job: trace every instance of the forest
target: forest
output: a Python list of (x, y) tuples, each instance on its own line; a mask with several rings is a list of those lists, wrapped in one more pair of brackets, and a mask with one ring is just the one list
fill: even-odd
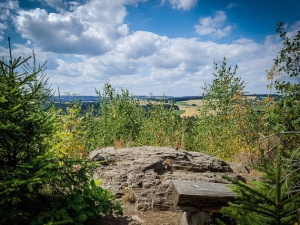
[[(232, 190), (238, 194), (237, 201), (222, 209), (222, 213), (231, 218), (238, 224), (300, 224), (300, 154), (299, 150), (300, 118), (300, 30), (294, 38), (287, 36), (281, 22), (276, 31), (283, 41), (283, 46), (266, 76), (270, 82), (269, 87), (277, 94), (267, 96), (260, 101), (249, 101), (245, 96), (245, 81), (236, 75), (239, 66), (227, 65), (227, 58), (220, 65), (214, 63), (213, 81), (203, 87), (203, 103), (195, 117), (180, 117), (176, 112), (177, 108), (171, 101), (166, 108), (165, 99), (153, 102), (150, 97), (145, 108), (139, 99), (131, 96), (129, 90), (116, 91), (108, 81), (102, 90), (95, 90), (100, 103), (85, 108), (82, 101), (55, 105), (53, 101), (53, 91), (47, 79), (44, 65), (36, 65), (35, 56), (24, 58), (13, 58), (10, 51), (10, 61), (0, 60), (0, 224), (99, 224), (99, 214), (111, 214), (116, 211), (122, 214), (122, 202), (118, 202), (108, 190), (101, 188), (101, 181), (92, 179), (92, 172), (99, 164), (86, 160), (89, 152), (99, 147), (113, 146), (117, 148), (139, 146), (167, 146), (193, 151), (199, 151), (227, 161), (238, 162), (251, 166), (260, 172), (261, 179), (245, 183), (228, 179), (233, 183)], [(263, 109), (258, 113), (258, 105)], [(220, 219), (219, 224), (224, 224)]]

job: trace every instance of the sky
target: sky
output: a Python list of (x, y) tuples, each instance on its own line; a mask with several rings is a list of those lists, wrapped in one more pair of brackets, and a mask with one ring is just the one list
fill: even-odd
[(34, 51), (38, 63), (42, 64), (47, 61), (46, 76), (56, 94), (59, 87), (61, 94), (95, 95), (95, 89), (102, 91), (105, 83), (109, 82), (119, 93), (121, 88), (126, 89), (133, 95), (202, 96), (204, 85), (211, 84), (214, 77), (214, 63), (221, 65), (223, 58), (227, 58), (227, 66), (239, 66), (236, 75), (246, 82), (245, 91), (251, 94), (265, 94), (276, 91), (268, 89), (267, 70), (270, 69), (282, 46), (282, 40), (276, 33), (277, 23), (285, 22), (285, 29), (290, 37), (300, 30), (300, 0), (144, 0), (0, 0), (0, 56), (7, 60), (9, 56), (8, 45), (8, 36), (11, 40), (12, 54), (14, 58), (31, 56)]

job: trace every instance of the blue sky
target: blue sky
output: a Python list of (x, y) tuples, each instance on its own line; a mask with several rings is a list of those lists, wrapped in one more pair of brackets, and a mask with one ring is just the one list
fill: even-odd
[(228, 65), (239, 66), (237, 75), (247, 82), (245, 90), (251, 93), (269, 93), (266, 75), (282, 46), (282, 42), (275, 32), (277, 27), (276, 23), (284, 22), (288, 35), (293, 36), (300, 28), (300, 5), (298, 0), (234, 0), (230, 1), (222, 0), (88, 0), (22, 0), (18, 1), (6, 0), (0, 0), (0, 56), (8, 59), (8, 46), (7, 37), (11, 37), (11, 41), (14, 57), (22, 56), (26, 57), (31, 55), (33, 49), (39, 62), (47, 61), (47, 75), (54, 90), (59, 87), (62, 93), (67, 92), (82, 95), (95, 95), (95, 89), (102, 90), (104, 83), (109, 81), (118, 91), (121, 87), (127, 89), (134, 95), (164, 95), (182, 96), (187, 95), (201, 95), (204, 84), (213, 82), (213, 62), (220, 64), (225, 56), (228, 60)]

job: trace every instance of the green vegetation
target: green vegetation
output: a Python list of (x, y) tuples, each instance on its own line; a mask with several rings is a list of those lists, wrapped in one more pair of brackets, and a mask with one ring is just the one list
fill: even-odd
[[(68, 149), (66, 143), (71, 143), (72, 140), (65, 141), (69, 131), (62, 130), (56, 112), (47, 107), (51, 94), (51, 90), (45, 78), (44, 65), (36, 67), (35, 62), (31, 68), (29, 63), (30, 57), (25, 59), (13, 59), (11, 56), (9, 62), (0, 61), (0, 111), (1, 115), (0, 122), (0, 224), (30, 224), (34, 225), (43, 224), (92, 224), (93, 220), (98, 219), (99, 213), (110, 214), (115, 210), (121, 211), (120, 203), (116, 203), (113, 195), (98, 185), (102, 182), (91, 179), (93, 172), (97, 165), (90, 163), (85, 159), (66, 154)], [(72, 130), (71, 116), (69, 122), (67, 130)]]
[[(298, 184), (300, 176), (299, 170), (300, 170), (299, 158), (300, 154), (299, 149), (291, 154), (284, 154), (282, 145), (278, 150), (276, 161), (273, 163), (270, 161), (265, 161), (264, 165), (259, 169), (262, 173), (261, 180), (251, 181), (247, 184), (240, 181), (229, 179), (234, 185), (231, 189), (239, 195), (234, 203), (229, 203), (229, 207), (223, 207), (221, 211), (224, 215), (228, 216), (233, 219), (239, 224), (244, 225), (261, 224), (280, 225), (299, 224), (300, 220), (299, 216), (297, 215), (300, 205), (300, 193)], [(220, 220), (218, 224), (223, 224)]]
[(284, 41), (283, 47), (278, 56), (274, 61), (274, 65), (270, 72), (268, 77), (281, 97), (278, 102), (270, 101), (268, 110), (264, 118), (265, 122), (261, 132), (264, 132), (264, 137), (259, 140), (261, 155), (261, 163), (256, 166), (262, 173), (262, 179), (258, 181), (246, 184), (231, 180), (236, 185), (231, 188), (238, 194), (237, 201), (222, 209), (224, 214), (232, 218), (239, 224), (264, 224), (277, 225), (300, 224), (300, 217), (299, 213), (300, 205), (300, 191), (299, 187), (300, 173), (300, 164), (299, 127), (300, 123), (299, 116), (300, 110), (299, 105), (300, 81), (299, 83), (300, 55), (300, 30), (293, 39), (288, 38), (283, 28), (283, 24), (281, 22), (278, 27), (277, 32)]
[(185, 112), (185, 110), (176, 110), (175, 114), (176, 112), (176, 116), (177, 114), (179, 116)]
[[(263, 99), (249, 100), (244, 93), (245, 83), (237, 75), (238, 67), (228, 66), (226, 57), (220, 66), (214, 62), (215, 70), (213, 83), (203, 86), (204, 94), (200, 104), (192, 101), (188, 103), (191, 107), (198, 108), (198, 114), (190, 117), (180, 117), (179, 112), (174, 104), (166, 104), (165, 98), (159, 102), (150, 97), (146, 104), (130, 95), (128, 90), (121, 90), (120, 94), (107, 82), (102, 91), (96, 90), (100, 102), (88, 107), (79, 100), (71, 103), (66, 103), (56, 108), (49, 101), (52, 94), (44, 74), (44, 66), (29, 65), (29, 58), (12, 60), (7, 63), (2, 60), (0, 64), (0, 131), (0, 224), (91, 224), (97, 220), (100, 213), (109, 214), (116, 210), (121, 212), (121, 204), (116, 202), (112, 194), (101, 187), (101, 181), (92, 180), (93, 171), (98, 165), (85, 160), (89, 152), (99, 147), (113, 146), (117, 148), (137, 146), (166, 146), (206, 153), (222, 159), (254, 165), (263, 175), (263, 180), (247, 183), (232, 181), (235, 185), (233, 190), (237, 192), (239, 200), (223, 210), (226, 215), (231, 217), (241, 224), (247, 224), (248, 220), (257, 224), (289, 224), (297, 222), (296, 211), (299, 207), (299, 131), (300, 119), (299, 96), (300, 86), (299, 82), (300, 60), (299, 52), (300, 40), (299, 31), (293, 40), (287, 37), (280, 23), (278, 33), (284, 40), (284, 46), (268, 74), (271, 84), (280, 95), (279, 101), (270, 95)], [(23, 73), (18, 72), (23, 65)]]
[(221, 66), (218, 66), (215, 62), (215, 70), (213, 84), (207, 84), (203, 89), (206, 94), (203, 97), (202, 105), (198, 110), (199, 115), (189, 128), (186, 137), (186, 145), (188, 149), (200, 149), (208, 154), (228, 160), (239, 160), (239, 158), (244, 158), (248, 163), (257, 152), (254, 143), (258, 136), (259, 116), (254, 109), (252, 102), (244, 98), (244, 82), (240, 80), (240, 78), (236, 76), (237, 66), (233, 70), (230, 65), (228, 68), (226, 64), (227, 60), (224, 58)]

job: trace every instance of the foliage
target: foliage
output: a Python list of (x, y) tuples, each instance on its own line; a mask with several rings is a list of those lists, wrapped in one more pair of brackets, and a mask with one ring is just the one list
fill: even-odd
[(98, 119), (95, 124), (97, 127), (93, 128), (94, 132), (98, 137), (98, 142), (99, 146), (111, 146), (117, 143), (122, 146), (128, 144), (135, 141), (139, 135), (140, 128), (144, 115), (144, 111), (140, 104), (138, 99), (135, 99), (130, 95), (128, 90), (120, 90), (123, 92), (121, 94), (117, 93), (114, 88), (112, 88), (111, 84), (107, 83), (106, 82), (103, 92), (97, 91), (95, 92), (98, 94), (100, 101), (100, 110)]
[[(163, 100), (159, 103), (148, 100), (147, 104), (143, 104), (137, 99), (131, 96), (128, 90), (123, 90), (119, 93), (108, 83), (106, 83), (102, 92), (95, 90), (99, 97), (100, 105), (100, 110), (91, 109), (84, 114), (80, 114), (80, 104), (74, 104), (64, 113), (60, 112), (61, 118), (61, 127), (64, 127), (59, 134), (68, 146), (64, 154), (69, 154), (72, 152), (78, 152), (78, 142), (82, 143), (82, 150), (86, 153), (98, 147), (113, 146), (119, 148), (124, 147), (148, 145), (161, 146), (173, 146), (177, 145), (182, 147), (184, 143), (184, 129), (181, 124), (182, 120), (176, 113), (175, 106), (171, 104), (166, 105)], [(72, 130), (64, 131), (70, 122), (72, 125)], [(71, 113), (74, 109), (76, 113)]]
[[(280, 95), (280, 99), (276, 102), (268, 98), (268, 109), (265, 114), (263, 119), (265, 128), (263, 131), (267, 134), (258, 141), (261, 146), (261, 164), (258, 168), (263, 174), (262, 179), (248, 184), (231, 180), (234, 185), (232, 188), (238, 195), (237, 201), (222, 209), (222, 212), (234, 219), (240, 224), (270, 224), (274, 225), (295, 224), (300, 224), (299, 210), (300, 206), (299, 173), (300, 166), (299, 119), (300, 114), (299, 101), (299, 93), (300, 89), (299, 82), (300, 60), (299, 62), (300, 31), (291, 39), (283, 28), (283, 23), (279, 23), (277, 31), (280, 37), (283, 38), (283, 47), (279, 53), (279, 56), (274, 60), (274, 64), (272, 68), (268, 73), (268, 77), (271, 81), (271, 86), (274, 86), (276, 90)], [(272, 146), (270, 148), (270, 142), (272, 142)]]
[(215, 78), (211, 84), (206, 85), (203, 89), (205, 93), (203, 97), (204, 101), (203, 106), (199, 109), (200, 115), (196, 122), (197, 126), (190, 135), (189, 138), (196, 138), (193, 142), (189, 140), (189, 143), (197, 143), (197, 148), (205, 151), (209, 154), (215, 156), (225, 159), (231, 159), (236, 155), (240, 153), (251, 153), (254, 147), (253, 142), (257, 137), (258, 134), (257, 129), (259, 125), (258, 116), (254, 109), (253, 105), (243, 96), (244, 83), (236, 74), (238, 68), (236, 65), (233, 70), (231, 66), (227, 67), (227, 59), (225, 57), (220, 67), (214, 62), (216, 73), (213, 74)]
[[(99, 216), (99, 213), (110, 213), (114, 210), (121, 211), (120, 204), (114, 202), (114, 197), (108, 191), (101, 188), (98, 182), (92, 180), (92, 175), (95, 165), (82, 159), (61, 155), (61, 152), (65, 152), (66, 145), (54, 142), (53, 138), (60, 124), (55, 113), (49, 109), (49, 100), (51, 96), (51, 90), (45, 78), (44, 65), (36, 67), (35, 57), (33, 67), (30, 67), (29, 61), (30, 57), (25, 59), (14, 59), (10, 56), (10, 62), (0, 61), (0, 111), (1, 115), (0, 122), (0, 224), (64, 224), (68, 223), (79, 224)], [(19, 71), (21, 66), (23, 66), (23, 72)]]
[[(31, 222), (31, 224), (59, 224), (63, 221), (70, 224), (90, 224), (95, 221), (99, 220), (99, 213), (107, 214), (111, 214), (115, 211), (123, 212), (119, 203), (115, 203), (115, 197), (108, 191), (100, 187), (101, 181), (96, 181), (92, 179), (93, 172), (98, 166), (82, 159), (69, 157), (61, 159), (57, 157), (55, 160), (51, 157), (48, 161), (38, 162), (42, 164), (50, 170), (45, 178), (45, 185), (43, 185), (39, 191), (38, 200), (33, 203), (33, 209), (37, 205), (42, 208), (38, 210), (40, 212), (36, 219)], [(63, 171), (62, 173), (58, 173), (57, 171)]]
[[(283, 22), (278, 24), (277, 32), (283, 40), (283, 46), (276, 59), (274, 59), (274, 65), (268, 73), (268, 78), (271, 82), (270, 87), (274, 86), (276, 90), (280, 95), (280, 101), (270, 105), (269, 111), (267, 115), (267, 119), (268, 123), (266, 123), (268, 131), (272, 133), (285, 132), (292, 132), (300, 130), (300, 103), (299, 105), (300, 97), (300, 79), (299, 75), (300, 67), (300, 30), (293, 36), (285, 31)], [(282, 140), (286, 143), (284, 143), (286, 149), (293, 149), (299, 145), (298, 136), (284, 135)]]
[(91, 119), (93, 111), (93, 106), (86, 112), (82, 113), (82, 105), (80, 101), (76, 101), (72, 103), (68, 102), (65, 104), (68, 106), (65, 111), (60, 109), (56, 111), (52, 108), (52, 113), (57, 115), (57, 125), (56, 125), (59, 129), (58, 128), (52, 139), (57, 149), (60, 148), (59, 155), (60, 157), (69, 156), (75, 156), (80, 158), (87, 157), (89, 151), (86, 148), (88, 147), (87, 138), (85, 133)]
[(0, 81), (1, 85), (0, 92), (0, 111), (1, 115), (0, 120), (0, 177), (1, 181), (0, 186), (0, 194), (1, 198), (0, 207), (1, 223), (12, 221), (16, 224), (18, 220), (22, 220), (28, 218), (29, 214), (23, 204), (27, 201), (36, 198), (36, 194), (33, 190), (39, 188), (41, 182), (37, 172), (41, 168), (37, 165), (33, 164), (33, 160), (38, 156), (42, 156), (49, 150), (46, 140), (47, 136), (51, 135), (53, 127), (52, 121), (54, 119), (52, 115), (43, 110), (43, 105), (48, 101), (50, 91), (45, 78), (44, 69), (44, 65), (28, 71), (27, 67), (23, 68), (23, 72), (19, 72), (17, 69), (29, 61), (30, 57), (23, 59), (20, 57), (17, 59), (10, 58), (8, 63), (3, 60), (0, 63)]
[(227, 60), (228, 59), (224, 58), (221, 66), (214, 62), (214, 67), (217, 73), (213, 73), (214, 78), (211, 85), (206, 85), (203, 89), (205, 94), (204, 95), (205, 104), (202, 110), (208, 114), (211, 109), (217, 114), (219, 114), (225, 117), (230, 115), (233, 110), (235, 101), (237, 97), (243, 93), (244, 85), (244, 81), (242, 81), (240, 77), (236, 77), (236, 72), (239, 66), (235, 66), (233, 69), (230, 65), (227, 69)]
[(138, 143), (140, 145), (166, 146), (173, 147), (175, 146), (179, 148), (184, 148), (184, 127), (182, 126), (182, 122), (181, 118), (177, 115), (172, 104), (170, 108), (165, 108), (164, 103), (164, 99), (160, 102), (156, 103), (149, 101), (147, 105), (148, 110), (145, 114), (144, 121), (141, 127), (140, 136)]
[(299, 173), (300, 153), (298, 149), (290, 155), (283, 156), (283, 149), (281, 145), (278, 152), (276, 161), (274, 164), (267, 160), (261, 170), (263, 173), (261, 180), (256, 181), (252, 181), (248, 184), (246, 184), (241, 181), (237, 181), (227, 178), (235, 185), (230, 188), (238, 195), (234, 203), (229, 203), (229, 207), (223, 207), (221, 211), (223, 214), (232, 218), (239, 224), (245, 225), (249, 224), (279, 225), (298, 224), (300, 223), (299, 218), (297, 215), (300, 205), (299, 178)]

